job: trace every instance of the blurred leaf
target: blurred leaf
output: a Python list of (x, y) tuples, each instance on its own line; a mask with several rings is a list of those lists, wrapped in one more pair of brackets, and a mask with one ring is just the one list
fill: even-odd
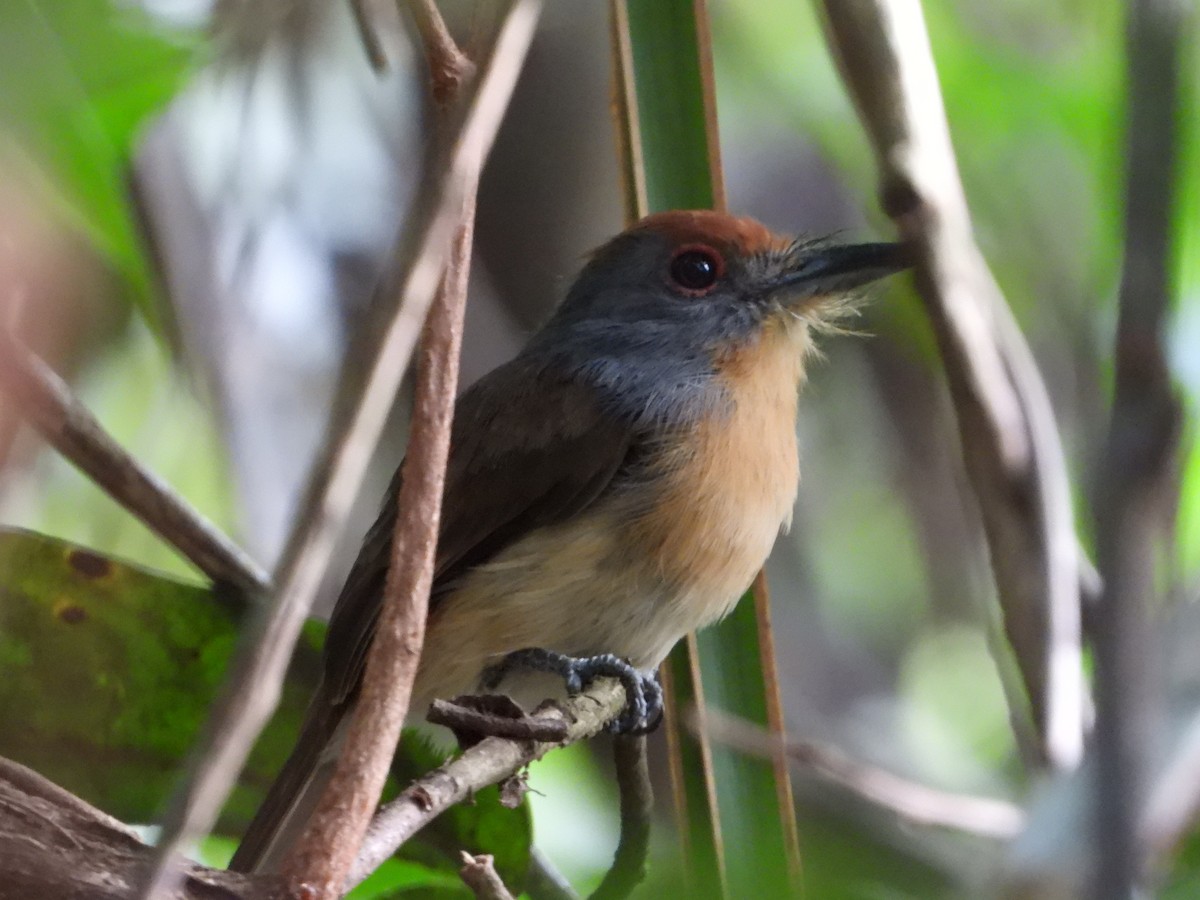
[(135, 130), (145, 117), (174, 95), (195, 56), (196, 35), (152, 29), (146, 16), (130, 5), (100, 0), (5, 0), (0, 11), (0, 120), (47, 170), (64, 211), (128, 281), (134, 297), (152, 323), (158, 320), (152, 304), (149, 270), (130, 210), (124, 179)]
[[(207, 588), (183, 583), (68, 543), (21, 530), (0, 529), (0, 710), (7, 725), (0, 733), (0, 753), (33, 767), (52, 780), (124, 821), (151, 822), (164, 800), (221, 681), (236, 639), (242, 605), (234, 598), (217, 597)], [(316, 673), (316, 644), (323, 626), (315, 625), (301, 651), (286, 691), (284, 709), (263, 738), (252, 761), (250, 781), (263, 784), (287, 752)], [(245, 787), (230, 804), (238, 819), (251, 812), (257, 799)]]
[[(0, 714), (7, 726), (0, 730), (0, 754), (22, 762), (122, 820), (152, 822), (165, 801), (224, 675), (235, 643), (244, 603), (63, 541), (16, 529), (0, 529)], [(506, 884), (521, 886), (528, 868), (533, 829), (527, 805), (514, 810), (502, 807), (495, 787), (477, 793), (474, 803), (455, 806), (405, 847), (402, 859), (371, 881), (380, 890), (438, 889), (437, 896), (467, 896), (458, 875), (458, 850), (492, 854)], [(289, 753), (320, 669), (319, 650), (326, 626), (310, 620), (294, 658), (279, 709), (254, 749), (249, 765), (222, 818), (222, 829), (236, 833), (247, 823), (275, 772)], [(402, 783), (440, 764), (447, 756), (416, 734), (407, 732), (392, 770)], [(209, 853), (219, 857), (219, 842)]]

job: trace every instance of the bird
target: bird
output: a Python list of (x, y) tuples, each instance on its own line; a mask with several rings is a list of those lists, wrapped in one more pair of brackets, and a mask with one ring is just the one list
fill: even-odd
[[(836, 329), (866, 284), (908, 267), (907, 249), (896, 243), (848, 244), (776, 234), (756, 220), (704, 209), (650, 214), (593, 252), (562, 302), (516, 357), (471, 385), (456, 401), (425, 640), (409, 709), (422, 712), (432, 700), (476, 692), (503, 692), (529, 703), (554, 695), (556, 677), (572, 691), (601, 673), (621, 677), (630, 700), (615, 729), (634, 733), (652, 728), (662, 707), (653, 672), (680, 638), (727, 615), (764, 564), (778, 535), (789, 526), (799, 480), (796, 422), (799, 393), (817, 333)], [(397, 509), (398, 472), (334, 607), (327, 634), (322, 679), (309, 706), (297, 745), (267, 794), (230, 864), (237, 871), (264, 871), (277, 867), (291, 830), (316, 800), (358, 691), (381, 603)]]

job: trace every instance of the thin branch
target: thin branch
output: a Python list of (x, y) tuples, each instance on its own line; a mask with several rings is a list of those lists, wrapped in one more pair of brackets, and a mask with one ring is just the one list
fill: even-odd
[(530, 865), (525, 884), (525, 893), (533, 900), (579, 900), (579, 896), (566, 879), (552, 864), (536, 846), (531, 849)]
[(1149, 760), (1156, 749), (1149, 738), (1162, 732), (1147, 660), (1157, 659), (1151, 617), (1159, 553), (1169, 536), (1178, 489), (1174, 476), (1182, 419), (1179, 401), (1171, 382), (1163, 336), (1170, 298), (1171, 234), (1179, 121), (1179, 67), (1186, 29), (1186, 5), (1178, 0), (1135, 0), (1129, 6), (1126, 39), (1129, 92), (1123, 270), (1115, 345), (1115, 382), (1113, 408), (1094, 500), (1098, 564), (1104, 585), (1096, 616), (1095, 642), (1097, 699), (1095, 796), (1093, 830), (1096, 850), (1093, 897), (1130, 897), (1138, 887), (1144, 866), (1137, 831), (1145, 797)]
[[(919, 0), (824, 0), (822, 6), (830, 45), (874, 147), (882, 178), (883, 204), (917, 257), (916, 281), (936, 335), (954, 405), (967, 472), (981, 510), (1007, 634), (1019, 662), (1040, 739), (1039, 756), (1054, 767), (1073, 768), (1082, 756), (1084, 711), (1088, 702), (1082, 674), (1080, 635), (1080, 563), (1063, 452), (1047, 391), (1028, 347), (973, 238), (964, 192), (959, 177)], [(1010, 695), (1010, 710), (1016, 717), (1024, 704)]]
[(379, 32), (372, 0), (349, 0), (350, 8), (364, 53), (373, 70), (377, 73), (382, 73), (387, 69), (388, 59)]
[(463, 881), (472, 891), (479, 900), (513, 900), (513, 896), (506, 887), (494, 867), (494, 858), (490, 855), (472, 855), (464, 851), (461, 854), (463, 865), (459, 872)]
[[(772, 623), (770, 594), (766, 570), (762, 569), (757, 575), (751, 589), (755, 606), (758, 641), (766, 717), (765, 726), (770, 733), (783, 737), (787, 730), (784, 714)], [(784, 834), (784, 843), (790, 885), (802, 885), (802, 861), (800, 851), (799, 829), (788, 762), (785, 754), (780, 750), (771, 760), (776, 791), (776, 807)]]
[(568, 736), (562, 742), (544, 743), (488, 737), (466, 750), (458, 757), (416, 780), (395, 799), (382, 807), (373, 819), (345, 889), (359, 883), (409, 839), (439, 814), (485, 787), (501, 782), (553, 749), (594, 736), (623, 710), (625, 699), (623, 687), (615, 679), (601, 678), (588, 689), (559, 706), (546, 707), (532, 715), (567, 722)]
[(515, 740), (533, 740), (543, 742), (553, 742), (565, 739), (567, 730), (565, 723), (533, 716), (510, 717), (469, 707), (450, 701), (435, 699), (431, 704), (427, 717), (430, 723), (447, 727), (457, 735), (486, 736), (504, 737)]
[(50, 367), (4, 328), (0, 326), (0, 388), (10, 395), (43, 438), (122, 506), (183, 555), (214, 582), (228, 584), (248, 595), (258, 595), (270, 590), (267, 574), (243, 551), (159, 478), (147, 470), (117, 443)]
[(401, 382), (437, 286), (477, 160), (487, 156), (525, 56), (539, 10), (537, 0), (520, 0), (512, 9), (469, 108), (446, 169), (427, 181), (418, 202), (417, 225), (406, 232), (395, 266), (400, 273), (395, 312), (382, 331), (359, 400), (344, 422), (336, 423), (317, 464), (300, 520), (281, 561), (276, 600), (252, 622), (205, 730), (196, 747), (189, 772), (164, 822), (155, 881), (164, 885), (167, 862), (210, 826), (224, 803), (252, 745), (277, 704), (287, 664)]
[[(413, 420), (396, 505), (404, 513), (397, 517), (379, 619), (367, 658), (363, 681), (336, 767), (301, 838), (286, 856), (282, 870), (291, 883), (307, 885), (321, 896), (336, 896), (345, 880), (381, 795), (408, 709), (423, 646), (449, 448), (471, 257), (476, 193), (483, 160), (478, 158), (465, 192), (460, 221), (439, 290), (426, 322), (416, 380)], [(414, 0), (424, 40), (443, 126), (463, 88), (462, 80), (440, 81), (446, 71), (474, 71), (452, 42), (433, 4)]]
[(888, 811), (907, 823), (924, 827), (941, 827), (991, 839), (1010, 840), (1024, 827), (1025, 814), (1020, 807), (1002, 800), (940, 790), (902, 777), (855, 759), (834, 747), (787, 736), (774, 735), (745, 719), (709, 709), (702, 719), (693, 713), (691, 726), (704, 729), (715, 742), (731, 747), (744, 754), (768, 758), (782, 750), (804, 773), (847, 790), (871, 805)]
[(1151, 867), (1167, 858), (1193, 830), (1200, 815), (1200, 712), (1196, 712), (1179, 739), (1177, 750), (1158, 775), (1148, 795), (1142, 816), (1139, 821), (1139, 843)]
[(620, 795), (620, 837), (613, 863), (601, 883), (590, 896), (589, 900), (624, 900), (645, 877), (650, 838), (653, 807), (653, 795), (649, 772), (645, 736), (618, 736), (613, 741), (614, 760)]
[(415, 22), (424, 47), (431, 78), (431, 94), (436, 104), (442, 108), (461, 101), (463, 88), (475, 74), (475, 65), (460, 49), (455, 42), (433, 0), (410, 0), (407, 4)]

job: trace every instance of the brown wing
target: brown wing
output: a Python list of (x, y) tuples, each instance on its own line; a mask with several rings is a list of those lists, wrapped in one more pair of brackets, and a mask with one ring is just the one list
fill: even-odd
[[(630, 428), (602, 411), (592, 389), (534, 371), (520, 358), (490, 373), (460, 397), (455, 411), (432, 595), (431, 612), (468, 569), (485, 562), (532, 530), (564, 520), (588, 506), (605, 491), (628, 456), (634, 436)], [(326, 644), (326, 682), (333, 703), (341, 703), (356, 691), (376, 625), (397, 513), (396, 502), (401, 472), (397, 471), (378, 519), (370, 529), (333, 612)]]

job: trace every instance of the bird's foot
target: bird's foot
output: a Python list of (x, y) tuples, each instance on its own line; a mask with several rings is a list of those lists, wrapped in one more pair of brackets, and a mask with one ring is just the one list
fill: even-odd
[(541, 648), (528, 648), (511, 653), (485, 674), (484, 684), (494, 688), (509, 672), (520, 669), (548, 672), (562, 677), (569, 694), (577, 694), (598, 677), (612, 677), (620, 681), (626, 691), (626, 704), (624, 710), (609, 726), (611, 733), (631, 735), (645, 734), (655, 729), (661, 721), (663, 713), (662, 691), (655, 676), (642, 673), (628, 662), (612, 654), (602, 654), (586, 657), (573, 657)]

